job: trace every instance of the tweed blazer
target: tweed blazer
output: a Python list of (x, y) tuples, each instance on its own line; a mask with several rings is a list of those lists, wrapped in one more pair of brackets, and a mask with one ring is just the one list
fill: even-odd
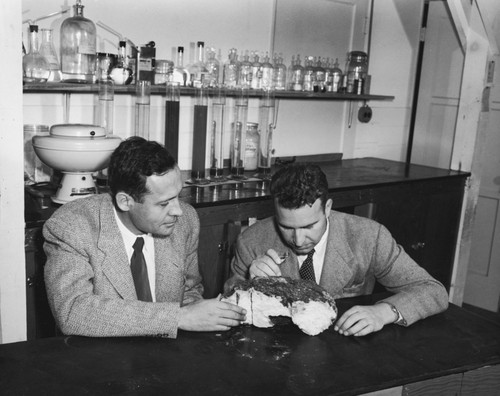
[(64, 334), (91, 336), (128, 336), (155, 335), (176, 338), (180, 307), (202, 298), (203, 289), (199, 272), (197, 255), (199, 231), (199, 221), (196, 211), (186, 203), (180, 202), (183, 213), (176, 224), (173, 233), (168, 237), (154, 237), (156, 277), (156, 303), (138, 301), (124, 244), (116, 222), (111, 197), (107, 194), (101, 194), (67, 203), (58, 209), (44, 225), (43, 233), (45, 238), (44, 248), (47, 258), (44, 272), (48, 301), (58, 326)]
[[(332, 210), (329, 219), (329, 231), (324, 262), (319, 284), (335, 298), (349, 297), (372, 293), (376, 280), (394, 294), (384, 300), (397, 308), (404, 318), (403, 325), (409, 325), (420, 319), (445, 310), (448, 305), (448, 295), (443, 285), (432, 277), (410, 257), (394, 239), (386, 228), (373, 220)], [(225, 285), (226, 291), (232, 287), (237, 280), (246, 279), (249, 275), (248, 270), (253, 260), (271, 248), (280, 253), (289, 252), (289, 257), (280, 265), (281, 275), (300, 280), (298, 258), (283, 241), (273, 216), (258, 222), (244, 231), (238, 238), (234, 258), (231, 264), (231, 276)]]

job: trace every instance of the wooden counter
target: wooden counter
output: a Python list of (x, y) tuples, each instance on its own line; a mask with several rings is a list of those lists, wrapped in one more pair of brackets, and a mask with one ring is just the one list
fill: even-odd
[[(395, 238), (414, 259), (449, 289), (450, 285), (464, 191), (468, 173), (415, 165), (406, 167), (405, 163), (374, 158), (363, 158), (319, 163), (327, 176), (334, 209), (372, 218), (385, 225)], [(204, 296), (208, 298), (218, 295), (227, 276), (234, 242), (241, 229), (247, 225), (250, 219), (261, 219), (273, 214), (273, 207), (267, 183), (251, 181), (246, 183), (201, 187), (186, 186), (181, 193), (181, 199), (193, 205), (197, 210), (201, 224), (199, 247), (199, 263), (205, 289)], [(53, 323), (46, 301), (43, 279), (43, 267), (45, 260), (41, 230), (44, 222), (57, 207), (51, 206), (43, 210), (28, 198), (26, 208), (26, 253), (27, 261), (28, 339), (53, 335)]]
[[(455, 394), (474, 394), (491, 395), (500, 394), (500, 326), (452, 304), (446, 312), (423, 320), (407, 328), (389, 324), (379, 332), (363, 337), (345, 337), (329, 329), (317, 336), (307, 336), (291, 323), (264, 330), (245, 325), (223, 333), (197, 333), (181, 332), (176, 339), (150, 338), (114, 338), (56, 337), (17, 343), (0, 345), (0, 383), (2, 395), (108, 395), (113, 394), (146, 395), (316, 395), (355, 395), (391, 388), (390, 395)], [(375, 295), (337, 300), (340, 314), (355, 304), (371, 304), (382, 297)]]

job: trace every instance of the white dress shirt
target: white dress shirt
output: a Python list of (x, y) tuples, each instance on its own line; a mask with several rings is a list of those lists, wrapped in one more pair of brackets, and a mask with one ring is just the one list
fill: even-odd
[(123, 223), (119, 217), (115, 208), (113, 208), (120, 233), (121, 233), (125, 246), (128, 259), (130, 264), (134, 250), (133, 246), (139, 236), (144, 239), (143, 253), (146, 263), (150, 288), (153, 302), (156, 302), (155, 291), (155, 263), (154, 240), (151, 234), (136, 235), (129, 230)]

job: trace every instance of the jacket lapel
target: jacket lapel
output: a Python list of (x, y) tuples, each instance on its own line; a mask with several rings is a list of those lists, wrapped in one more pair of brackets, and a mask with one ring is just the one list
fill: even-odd
[(184, 289), (179, 285), (184, 283), (184, 279), (179, 279), (180, 274), (182, 274), (183, 260), (180, 256), (179, 249), (176, 248), (175, 243), (175, 238), (172, 236), (168, 237), (154, 237), (155, 249), (156, 283), (156, 298), (158, 302), (167, 301), (180, 301), (181, 297), (178, 292)]
[(329, 218), (330, 224), (324, 263), (319, 284), (334, 297), (341, 295), (344, 287), (350, 280), (354, 276), (349, 264), (354, 258), (353, 254), (350, 250), (344, 234), (342, 225), (336, 219), (335, 213), (332, 212)]
[(119, 295), (124, 299), (129, 300), (136, 300), (137, 297), (126, 251), (115, 217), (111, 198), (107, 194), (103, 199), (99, 215), (100, 223), (100, 227), (97, 244), (101, 256), (102, 270)]

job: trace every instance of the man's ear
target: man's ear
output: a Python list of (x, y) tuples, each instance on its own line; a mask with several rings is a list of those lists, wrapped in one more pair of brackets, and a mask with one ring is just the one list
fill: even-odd
[(128, 194), (124, 192), (118, 192), (116, 195), (116, 201), (117, 205), (120, 209), (120, 210), (125, 212), (130, 210), (133, 205), (135, 204), (135, 200)]
[(326, 217), (329, 217), (330, 213), (333, 203), (332, 199), (330, 198), (329, 198), (326, 203), (325, 206), (325, 213)]

